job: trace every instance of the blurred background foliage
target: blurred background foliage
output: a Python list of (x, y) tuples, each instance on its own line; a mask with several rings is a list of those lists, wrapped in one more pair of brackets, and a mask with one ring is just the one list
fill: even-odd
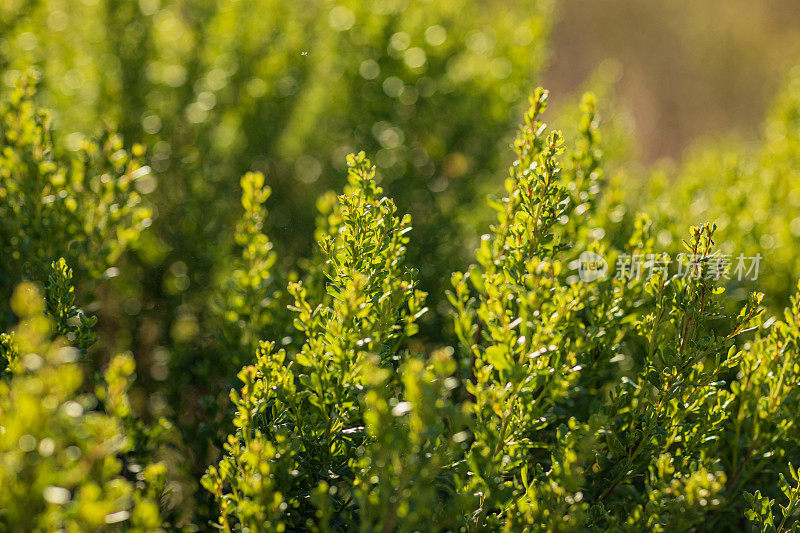
[[(758, 283), (776, 309), (785, 306), (800, 269), (795, 251), (800, 235), (800, 189), (797, 178), (800, 75), (784, 77), (800, 54), (800, 9), (793, 0), (633, 1), (368, 0), (335, 2), (320, 0), (4, 0), (0, 5), (0, 90), (5, 98), (24, 71), (32, 67), (42, 74), (35, 103), (53, 110), (55, 150), (64, 161), (85, 158), (87, 135), (102, 140), (92, 147), (101, 168), (124, 145), (143, 144), (146, 154), (134, 153), (130, 170), (113, 168), (118, 174), (137, 171), (135, 196), (147, 209), (135, 222), (148, 230), (127, 239), (129, 251), (117, 259), (117, 250), (94, 253), (92, 269), (78, 256), (68, 258), (78, 274), (78, 303), (97, 316), (100, 341), (90, 350), (99, 367), (119, 351), (131, 350), (140, 369), (130, 395), (135, 411), (145, 417), (168, 416), (183, 431), (181, 451), (195, 480), (219, 452), (211, 444), (225, 433), (228, 391), (257, 338), (270, 338), (284, 345), (300, 342), (269, 316), (251, 316), (253, 303), (267, 297), (262, 313), (281, 313), (281, 302), (271, 294), (313, 266), (315, 227), (330, 225), (331, 191), (342, 189), (346, 153), (364, 149), (377, 164), (377, 178), (401, 211), (412, 213), (414, 228), (406, 261), (417, 268), (432, 311), (420, 319), (420, 343), (439, 344), (453, 342), (446, 329), (444, 294), (452, 271), (464, 268), (483, 228), (493, 219), (485, 194), (500, 191), (516, 121), (531, 89), (542, 82), (552, 89), (557, 118), (550, 122), (572, 139), (577, 93), (588, 86), (598, 92), (609, 189), (599, 201), (608, 226), (631, 226), (637, 209), (652, 213), (659, 247), (674, 251), (689, 224), (716, 218), (730, 253), (763, 254), (766, 273)], [(9, 301), (14, 283), (37, 275), (1, 258), (0, 310)], [(204, 505), (192, 500), (196, 486), (173, 487), (173, 505)], [(70, 251), (54, 246), (45, 264)], [(689, 150), (709, 134), (718, 139)], [(234, 332), (245, 325), (250, 329), (246, 339)]]
[(549, 65), (543, 74), (544, 84), (553, 92), (553, 102), (559, 102), (603, 63), (609, 61), (619, 66), (618, 93), (636, 127), (635, 140), (642, 162), (650, 163), (664, 157), (678, 157), (699, 138), (735, 134), (751, 142), (758, 137), (764, 113), (783, 84), (786, 73), (796, 64), (800, 49), (800, 7), (792, 0), (764, 0), (756, 3), (743, 0), (707, 0), (699, 3), (686, 0), (605, 0), (601, 2), (565, 0), (559, 2), (549, 46), (551, 52)]

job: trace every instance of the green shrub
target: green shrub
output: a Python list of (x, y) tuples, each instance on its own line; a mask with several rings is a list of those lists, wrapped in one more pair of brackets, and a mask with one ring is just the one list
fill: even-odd
[[(120, 274), (96, 292), (100, 342), (95, 349), (105, 360), (118, 350), (133, 350), (143, 371), (136, 386), (154, 400), (153, 414), (179, 418), (195, 474), (202, 472), (215, 453), (211, 445), (226, 428), (219, 399), (232, 385), (238, 368), (251, 357), (259, 337), (298, 340), (288, 321), (268, 318), (290, 302), (252, 291), (282, 289), (298, 263), (297, 276), (305, 274), (304, 259), (314, 255), (316, 201), (328, 191), (341, 189), (345, 155), (360, 148), (374, 153), (381, 184), (416, 221), (416, 236), (407, 253), (419, 270), (419, 281), (430, 294), (431, 312), (420, 318), (421, 342), (439, 343), (448, 327), (445, 292), (451, 272), (466, 265), (476, 230), (491, 215), (482, 202), (504, 160), (516, 109), (543, 68), (552, 1), (548, 0), (477, 3), (468, 0), (339, 2), (120, 0), (77, 2), (15, 0), (0, 7), (0, 91), (31, 65), (43, 73), (38, 100), (53, 109), (60, 129), (55, 145), (72, 149), (78, 144), (72, 130), (87, 134), (103, 123), (114, 123), (121, 137), (148, 145), (146, 164), (154, 171), (140, 183), (153, 210), (152, 225), (114, 266)], [(238, 265), (244, 235), (235, 229), (241, 216), (236, 182), (248, 172), (263, 172), (272, 190), (266, 227), (275, 253), (253, 260), (269, 266), (270, 281), (257, 281), (246, 258)], [(76, 270), (79, 286), (87, 287), (83, 263), (63, 252), (44, 259), (40, 266), (63, 255)], [(265, 299), (274, 300), (265, 314), (252, 308)]]
[(515, 146), (517, 154), (502, 200), (492, 200), (499, 218), (476, 252), (477, 265), (453, 276), (453, 321), (460, 348), (440, 350), (425, 360), (392, 340), (397, 333), (413, 334), (408, 321), (420, 304), (398, 285), (404, 246), (393, 244), (402, 232), (390, 201), (380, 198), (364, 155), (351, 156), (350, 187), (334, 209), (342, 218), (320, 242), (329, 288), (312, 302), (302, 284), (291, 284), (297, 326), (307, 341), (299, 351), (284, 351), (264, 342), (256, 363), (239, 374), (244, 386), (234, 395), (237, 431), (228, 438), (225, 457), (203, 480), (219, 501), (223, 529), (420, 530), (629, 530), (688, 531), (708, 524), (736, 531), (747, 517), (762, 528), (771, 526), (771, 499), (783, 490), (790, 501), (782, 527), (794, 521), (795, 493), (778, 485), (777, 475), (800, 451), (790, 439), (796, 399), (800, 297), (795, 298), (783, 321), (761, 319), (761, 294), (753, 294), (735, 318), (724, 317), (722, 262), (714, 244), (715, 224), (692, 227), (684, 245), (691, 259), (683, 275), (659, 271), (650, 278), (610, 276), (589, 283), (577, 279), (569, 265), (577, 250), (594, 250), (611, 259), (655, 253), (651, 222), (641, 216), (619, 251), (587, 225), (604, 218), (593, 214), (600, 174), (591, 96), (584, 101), (584, 144), (563, 163), (563, 140), (541, 122), (547, 93), (537, 91)]
[[(158, 501), (164, 482), (165, 467), (157, 463), (146, 465), (142, 470), (120, 460), (134, 446), (125, 429), (125, 419), (130, 416), (127, 393), (135, 362), (129, 356), (119, 355), (112, 361), (97, 395), (85, 391), (78, 350), (64, 342), (64, 337), (50, 338), (58, 330), (45, 315), (44, 299), (35, 284), (25, 283), (18, 286), (12, 299), (13, 312), (22, 319), (12, 337), (4, 336), (2, 352), (11, 348), (19, 356), (11, 358), (15, 376), (9, 381), (0, 381), (0, 480), (4, 488), (0, 497), (0, 528), (4, 531), (79, 531), (123, 528), (135, 531), (157, 531), (161, 524)], [(61, 317), (66, 308), (56, 304)]]
[[(140, 320), (155, 320), (169, 332), (179, 305), (200, 320), (206, 300), (201, 297), (219, 266), (226, 267), (237, 206), (234, 184), (246, 171), (260, 171), (269, 177), (275, 203), (272, 212), (273, 240), (292, 255), (303, 256), (313, 243), (314, 201), (328, 189), (340, 189), (344, 155), (359, 148), (375, 153), (383, 184), (417, 221), (418, 235), (410, 254), (421, 267), (421, 281), (432, 290), (436, 307), (451, 271), (462, 266), (468, 256), (462, 242), (470, 237), (476, 222), (465, 206), (476, 207), (478, 213), (513, 127), (513, 109), (526, 94), (543, 64), (545, 39), (550, 23), (551, 0), (478, 3), (465, 0), (399, 2), (378, 0), (364, 2), (202, 1), (195, 2), (114, 0), (64, 4), (59, 0), (13, 2), (3, 6), (0, 59), (6, 85), (15, 72), (35, 66), (44, 74), (43, 99), (69, 127), (85, 132), (108, 120), (117, 123), (122, 135), (151, 145), (149, 163), (159, 177), (154, 226), (126, 275), (139, 286), (129, 287), (130, 297), (158, 304)], [(202, 346), (194, 346), (187, 358), (209, 357), (215, 365), (223, 356)], [(171, 283), (173, 265), (189, 270), (178, 283)], [(175, 373), (192, 371), (190, 364), (179, 364), (177, 349)], [(432, 330), (435, 334), (444, 319), (444, 312)]]
[[(423, 295), (416, 289), (412, 276), (402, 265), (410, 217), (397, 217), (395, 204), (383, 196), (374, 179), (374, 169), (362, 154), (349, 157), (349, 186), (337, 205), (342, 221), (336, 232), (319, 242), (326, 259), (327, 293), (320, 302), (309, 302), (303, 283), (292, 283), (288, 289), (294, 298), (295, 326), (306, 338), (301, 350), (287, 358), (286, 352), (266, 343), (260, 347), (256, 366), (246, 366), (238, 376), (244, 384), (240, 394), (231, 395), (238, 409), (234, 422), (238, 431), (228, 439), (225, 447), (227, 454), (218, 467), (212, 468), (203, 483), (222, 500), (220, 526), (230, 528), (228, 515), (232, 515), (245, 526), (258, 530), (265, 524), (301, 527), (316, 516), (309, 499), (322, 482), (329, 488), (331, 513), (342, 523), (353, 523), (350, 489), (353, 475), (349, 463), (355, 459), (358, 446), (365, 436), (358, 400), (365, 385), (364, 371), (369, 354), (379, 354), (381, 365), (393, 369), (399, 364), (404, 338), (417, 332), (415, 321), (422, 312)], [(233, 485), (234, 493), (222, 495)]]
[(242, 365), (251, 358), (258, 346), (260, 339), (275, 335), (282, 329), (281, 320), (286, 318), (284, 310), (288, 302), (279, 288), (276, 264), (278, 257), (269, 238), (263, 231), (267, 212), (264, 205), (271, 192), (262, 173), (247, 173), (240, 181), (242, 191), (241, 202), (245, 212), (237, 225), (234, 237), (236, 244), (240, 249), (240, 256), (234, 257), (229, 269), (222, 271), (213, 304), (219, 323), (218, 329), (224, 345), (228, 347), (231, 363)]
[(151, 428), (133, 414), (128, 397), (136, 364), (129, 354), (111, 357), (104, 374), (85, 379), (103, 364), (89, 357), (89, 349), (95, 344), (97, 317), (86, 314), (77, 303), (72, 270), (62, 255), (79, 265), (78, 275), (87, 280), (108, 276), (111, 265), (149, 223), (150, 212), (136, 189), (137, 180), (147, 177), (150, 168), (141, 165), (142, 146), (133, 146), (134, 156), (123, 149), (120, 138), (109, 132), (96, 141), (85, 141), (79, 151), (66, 154), (55, 147), (48, 113), (36, 109), (33, 100), (37, 78), (26, 74), (0, 110), (0, 296), (0, 376), (0, 449), (0, 475), (6, 491), (0, 505), (0, 528), (4, 531), (94, 530), (108, 527), (150, 531), (162, 526), (160, 503), (166, 468), (154, 459), (171, 429), (168, 421), (159, 421)]
[(150, 222), (150, 213), (136, 189), (137, 181), (146, 177), (151, 170), (140, 162), (144, 149), (139, 145), (134, 146), (131, 153), (124, 151), (121, 138), (110, 132), (95, 141), (84, 140), (81, 149), (74, 153), (64, 154), (53, 144), (49, 114), (36, 108), (33, 101), (37, 80), (30, 74), (21, 78), (9, 98), (0, 105), (0, 244), (0, 326), (6, 327), (13, 323), (7, 307), (13, 286), (26, 279), (44, 283), (48, 276), (50, 263), (65, 256), (69, 263), (80, 265), (79, 277), (100, 277)]
[[(211, 521), (224, 530), (419, 531), (690, 531), (703, 529), (783, 531), (798, 527), (797, 426), (799, 376), (800, 298), (786, 280), (798, 278), (796, 246), (797, 83), (793, 80), (768, 120), (763, 149), (711, 149), (689, 162), (672, 182), (658, 176), (640, 187), (604, 160), (596, 99), (587, 94), (566, 137), (542, 123), (548, 93), (537, 89), (516, 140), (503, 198), (482, 199), (502, 186), (493, 173), (503, 162), (510, 114), (540, 65), (550, 3), (398, 2), (166, 2), (111, 0), (68, 4), (20, 0), (0, 5), (0, 63), (4, 84), (17, 83), (0, 108), (0, 332), (0, 530), (206, 529)], [(725, 278), (726, 257), (763, 253), (765, 267), (757, 284)], [(608, 275), (584, 280), (585, 253), (606, 260)], [(109, 120), (119, 126), (85, 142), (66, 127), (87, 130)], [(32, 62), (47, 74), (36, 97), (36, 76), (19, 74)], [(139, 144), (127, 151), (118, 132), (152, 145), (147, 157)], [(614, 276), (639, 257), (646, 275)], [(57, 130), (33, 98), (56, 105)], [(375, 167), (361, 154), (344, 157), (357, 146), (375, 153)], [(680, 273), (658, 265), (682, 257)]]

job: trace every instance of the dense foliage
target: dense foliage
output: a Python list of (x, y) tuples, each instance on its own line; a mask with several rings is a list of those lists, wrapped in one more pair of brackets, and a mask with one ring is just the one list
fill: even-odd
[[(799, 186), (800, 77), (794, 75), (768, 117), (762, 147), (711, 146), (678, 167), (643, 180), (619, 170), (617, 132), (601, 139), (598, 100), (591, 92), (561, 118), (566, 135), (543, 124), (548, 92), (536, 89), (509, 151), (512, 116), (542, 62), (549, 2), (207, 2), (101, 0), (81, 3), (14, 1), (0, 7), (0, 187), (0, 531), (186, 530), (265, 531), (585, 531), (797, 530), (800, 526), (800, 449), (795, 421), (800, 408)], [(761, 258), (761, 271), (736, 276), (738, 255)], [(506, 179), (497, 170), (513, 157)]]
[[(89, 133), (110, 122), (124, 138), (147, 146), (146, 160), (153, 173), (140, 179), (137, 191), (150, 197), (152, 225), (114, 266), (115, 277), (97, 291), (82, 275), (78, 279), (97, 299), (98, 332), (105, 360), (118, 350), (132, 350), (147, 370), (140, 378), (141, 394), (156, 398), (142, 407), (152, 415), (180, 419), (184, 441), (197, 444), (187, 453), (196, 478), (215, 454), (214, 443), (224, 436), (227, 394), (241, 365), (252, 358), (258, 339), (293, 336), (291, 324), (268, 318), (273, 313), (252, 309), (267, 296), (229, 283), (282, 289), (295, 264), (314, 254), (316, 209), (331, 204), (317, 199), (343, 185), (345, 155), (363, 149), (375, 155), (381, 182), (404, 209), (415, 215), (417, 236), (407, 250), (429, 292), (431, 311), (419, 319), (425, 338), (437, 343), (448, 319), (444, 294), (451, 272), (466, 263), (478, 223), (487, 220), (482, 201), (505, 155), (517, 107), (531, 89), (545, 58), (545, 37), (550, 25), (551, 0), (497, 1), (482, 6), (468, 0), (335, 2), (329, 1), (106, 0), (82, 2), (15, 0), (0, 5), (0, 80), (7, 88), (32, 65), (42, 73), (39, 101), (53, 109), (60, 125), (59, 146), (71, 150), (80, 147), (78, 132)], [(232, 265), (245, 234), (235, 231), (239, 215), (237, 180), (249, 171), (264, 173), (271, 189), (270, 215), (266, 221), (281, 269), (269, 267), (270, 282), (257, 281), (258, 274)], [(10, 277), (3, 289), (5, 303), (17, 278)], [(65, 254), (61, 252), (42, 259), (44, 265)], [(65, 255), (76, 271), (85, 268)], [(285, 309), (286, 299), (275, 301), (275, 307)]]
[[(128, 244), (137, 238), (141, 229), (150, 225), (150, 209), (141, 205), (141, 196), (136, 189), (137, 181), (147, 176), (151, 169), (141, 163), (142, 145), (135, 145), (130, 153), (124, 149), (120, 137), (108, 131), (96, 140), (83, 140), (77, 152), (62, 156), (54, 145), (49, 113), (35, 109), (32, 98), (36, 89), (36, 77), (27, 74), (19, 80), (14, 90), (0, 107), (2, 147), (0, 158), (0, 281), (6, 289), (25, 278), (44, 282), (51, 261), (63, 256), (70, 257), (70, 263), (80, 264), (80, 274), (99, 277), (119, 256)], [(0, 325), (8, 326), (8, 294), (0, 306)]]
[(130, 355), (119, 355), (110, 362), (94, 393), (84, 389), (79, 349), (66, 343), (70, 336), (76, 346), (86, 345), (87, 321), (82, 319), (80, 326), (68, 326), (67, 321), (75, 312), (65, 295), (73, 290), (68, 284), (71, 273), (62, 260), (54, 264), (46, 299), (30, 281), (18, 286), (11, 300), (13, 312), (22, 320), (11, 335), (0, 335), (0, 355), (9, 362), (13, 378), (0, 383), (0, 413), (3, 431), (0, 435), (0, 477), (5, 488), (0, 499), (0, 522), (3, 531), (77, 531), (96, 530), (124, 523), (133, 531), (155, 531), (162, 527), (158, 501), (165, 482), (166, 466), (154, 461), (142, 466), (133, 459), (142, 449), (134, 450), (134, 446), (143, 442), (135, 440), (127, 391), (132, 381), (135, 364)]
[[(220, 526), (228, 530), (238, 523), (252, 530), (310, 527), (377, 530), (460, 529), (542, 530), (575, 529), (688, 530), (711, 523), (737, 530), (745, 516), (767, 523), (765, 498), (778, 495), (774, 472), (783, 472), (798, 450), (783, 438), (791, 433), (797, 376), (798, 299), (786, 313), (785, 322), (761, 320), (761, 294), (753, 294), (735, 318), (721, 316), (722, 272), (714, 243), (715, 224), (694, 227), (684, 242), (692, 260), (683, 275), (660, 271), (648, 279), (610, 278), (589, 283), (570, 281), (568, 245), (589, 234), (569, 219), (578, 211), (591, 223), (598, 173), (592, 98), (584, 101), (583, 142), (569, 157), (570, 167), (562, 168), (563, 141), (557, 132), (547, 134), (540, 119), (547, 93), (536, 93), (516, 144), (517, 158), (507, 182), (507, 197), (495, 202), (499, 221), (481, 241), (476, 265), (453, 277), (454, 328), (461, 348), (438, 351), (428, 359), (412, 354), (395, 340), (397, 333), (410, 334), (407, 317), (421, 306), (395, 279), (405, 249), (397, 241), (404, 232), (390, 201), (380, 197), (363, 154), (351, 159), (350, 188), (339, 200), (341, 222), (322, 243), (329, 289), (311, 304), (301, 284), (291, 284), (296, 322), (307, 341), (298, 352), (276, 351), (272, 343), (261, 344), (255, 365), (242, 369), (243, 389), (232, 396), (237, 407), (236, 432), (228, 438), (224, 460), (209, 471), (204, 483), (220, 500)], [(623, 250), (614, 250), (601, 239), (591, 244), (612, 258), (627, 252), (652, 253), (650, 221), (641, 217)], [(796, 497), (787, 487), (786, 523), (790, 523)], [(736, 342), (754, 328), (762, 330), (753, 341)]]

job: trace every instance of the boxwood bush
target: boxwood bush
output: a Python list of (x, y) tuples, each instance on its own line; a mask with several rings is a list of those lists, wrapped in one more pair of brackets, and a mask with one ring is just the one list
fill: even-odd
[(327, 291), (307, 292), (303, 282), (292, 283), (294, 321), (304, 340), (301, 347), (283, 349), (266, 340), (257, 351), (256, 362), (240, 371), (241, 389), (232, 393), (236, 429), (227, 439), (224, 458), (204, 477), (204, 486), (215, 494), (220, 510), (218, 526), (226, 530), (429, 530), (692, 530), (711, 525), (738, 531), (750, 521), (763, 530), (793, 524), (798, 489), (794, 467), (797, 451), (792, 439), (797, 379), (798, 296), (781, 319), (763, 319), (762, 293), (751, 294), (736, 315), (724, 315), (725, 291), (713, 223), (690, 228), (683, 242), (694, 261), (684, 274), (662, 271), (632, 279), (612, 275), (589, 283), (578, 280), (568, 262), (576, 249), (592, 249), (610, 258), (636, 253), (645, 256), (655, 251), (652, 222), (642, 215), (634, 225), (623, 248), (617, 249), (598, 232), (595, 197), (601, 183), (593, 97), (584, 98), (581, 142), (566, 156), (563, 138), (540, 122), (548, 93), (537, 90), (515, 145), (517, 156), (506, 182), (506, 196), (491, 202), (499, 214), (478, 248), (475, 265), (453, 275), (449, 296), (457, 344), (425, 355), (413, 350), (414, 321), (424, 309), (410, 269), (403, 266), (408, 218), (400, 215), (374, 182), (374, 171), (362, 154), (350, 157), (349, 185), (334, 207), (338, 222), (320, 242)]
[[(0, 531), (186, 530), (263, 531), (788, 531), (800, 528), (800, 449), (795, 425), (800, 399), (800, 295), (797, 291), (797, 131), (800, 103), (794, 74), (768, 116), (762, 146), (711, 145), (677, 168), (644, 177), (624, 171), (601, 131), (597, 97), (587, 93), (560, 132), (543, 123), (549, 93), (535, 89), (510, 151), (507, 125), (541, 64), (550, 3), (396, 2), (85, 2), (75, 6), (22, 0), (0, 5), (0, 65), (6, 86), (0, 106), (0, 367)], [(731, 258), (761, 256), (761, 275), (740, 279)]]

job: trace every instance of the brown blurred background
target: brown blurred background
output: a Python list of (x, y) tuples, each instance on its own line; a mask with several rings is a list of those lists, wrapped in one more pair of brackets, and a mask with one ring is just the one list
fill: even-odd
[(643, 162), (648, 163), (665, 156), (677, 156), (699, 136), (733, 133), (752, 140), (758, 136), (764, 113), (789, 69), (800, 62), (800, 0), (564, 0), (559, 2), (551, 43), (552, 57), (544, 82), (558, 103), (558, 98), (578, 89), (605, 59), (615, 60), (621, 68), (616, 90), (621, 103), (630, 109), (635, 129), (635, 137)]

